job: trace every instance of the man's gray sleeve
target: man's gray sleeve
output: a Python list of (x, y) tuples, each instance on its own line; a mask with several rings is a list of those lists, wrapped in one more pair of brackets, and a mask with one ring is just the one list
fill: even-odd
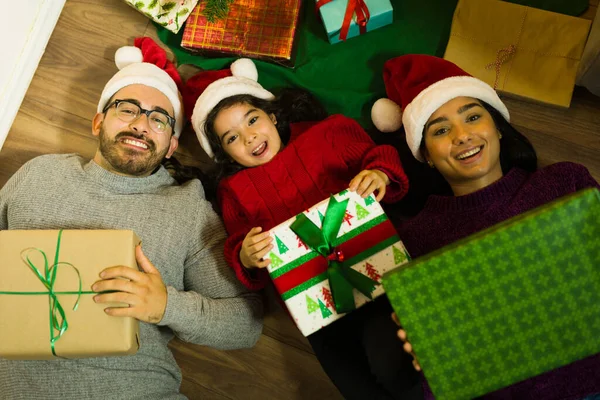
[(204, 202), (203, 207), (199, 208), (200, 238), (200, 247), (186, 262), (184, 276), (185, 291), (179, 291), (172, 287), (168, 287), (168, 301), (164, 316), (159, 325), (168, 325), (180, 339), (197, 344), (205, 345), (221, 349), (249, 348), (255, 345), (262, 331), (263, 311), (262, 297), (258, 293), (248, 291), (237, 279), (234, 272), (227, 264), (224, 257), (225, 230), (221, 221), (208, 202)]
[(0, 230), (4, 230), (8, 229), (8, 210), (10, 202), (21, 186), (22, 182), (25, 180), (33, 162), (33, 160), (23, 165), (7, 182), (0, 190)]

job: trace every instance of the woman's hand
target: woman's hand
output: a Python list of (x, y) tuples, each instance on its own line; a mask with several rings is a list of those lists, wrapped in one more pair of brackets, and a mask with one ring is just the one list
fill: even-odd
[(349, 185), (349, 191), (356, 191), (362, 198), (366, 198), (376, 190), (379, 192), (376, 197), (377, 201), (381, 201), (385, 195), (386, 191), (386, 187), (390, 182), (389, 178), (383, 171), (375, 170), (363, 170), (355, 177), (351, 181)]
[(269, 252), (273, 248), (272, 239), (268, 232), (262, 232), (262, 227), (253, 227), (248, 233), (242, 243), (242, 246), (240, 250), (240, 259), (245, 268), (265, 268), (272, 262), (268, 259), (263, 259)]
[[(413, 351), (412, 346), (407, 339), (406, 332), (402, 329), (398, 329), (397, 334), (398, 338), (404, 343), (403, 347), (404, 351), (412, 355), (414, 360), (412, 362), (414, 367), (417, 371), (421, 371), (421, 368)], [(392, 315), (392, 319), (400, 328), (400, 322), (396, 314), (393, 311)]]

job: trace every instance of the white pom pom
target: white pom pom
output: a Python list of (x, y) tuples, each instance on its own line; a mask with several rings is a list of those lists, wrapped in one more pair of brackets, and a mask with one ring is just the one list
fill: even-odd
[(128, 65), (135, 63), (139, 63), (143, 62), (143, 56), (141, 51), (138, 47), (132, 46), (125, 46), (118, 49), (115, 54), (115, 63), (120, 70)]
[(402, 125), (402, 110), (396, 103), (389, 99), (385, 98), (378, 99), (373, 106), (371, 112), (371, 117), (374, 124), (377, 129), (382, 132), (394, 132), (400, 129)]
[(240, 58), (231, 64), (230, 68), (233, 76), (241, 77), (245, 77), (252, 80), (257, 81), (258, 79), (258, 72), (254, 63), (252, 60), (245, 58)]

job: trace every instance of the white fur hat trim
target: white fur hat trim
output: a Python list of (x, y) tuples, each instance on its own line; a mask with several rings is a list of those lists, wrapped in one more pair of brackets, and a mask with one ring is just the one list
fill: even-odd
[(422, 162), (426, 162), (421, 154), (420, 149), (424, 128), (427, 121), (436, 110), (449, 101), (458, 97), (470, 97), (479, 99), (489, 104), (501, 113), (507, 121), (511, 120), (508, 110), (494, 89), (486, 83), (473, 77), (467, 76), (454, 76), (436, 82), (420, 92), (411, 103), (406, 106), (402, 115), (403, 124), (405, 128), (407, 144), (415, 158)]

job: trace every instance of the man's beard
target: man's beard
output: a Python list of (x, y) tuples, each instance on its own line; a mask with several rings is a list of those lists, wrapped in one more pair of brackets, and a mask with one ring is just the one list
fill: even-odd
[[(100, 151), (105, 160), (110, 164), (115, 171), (126, 175), (137, 176), (148, 175), (157, 168), (165, 157), (169, 149), (168, 147), (158, 154), (156, 151), (156, 146), (154, 142), (146, 137), (132, 132), (123, 131), (116, 135), (114, 139), (108, 138), (103, 125), (100, 130), (99, 140), (100, 142)], [(119, 143), (119, 139), (126, 136), (147, 142), (148, 148), (146, 152), (138, 151), (124, 147)]]

